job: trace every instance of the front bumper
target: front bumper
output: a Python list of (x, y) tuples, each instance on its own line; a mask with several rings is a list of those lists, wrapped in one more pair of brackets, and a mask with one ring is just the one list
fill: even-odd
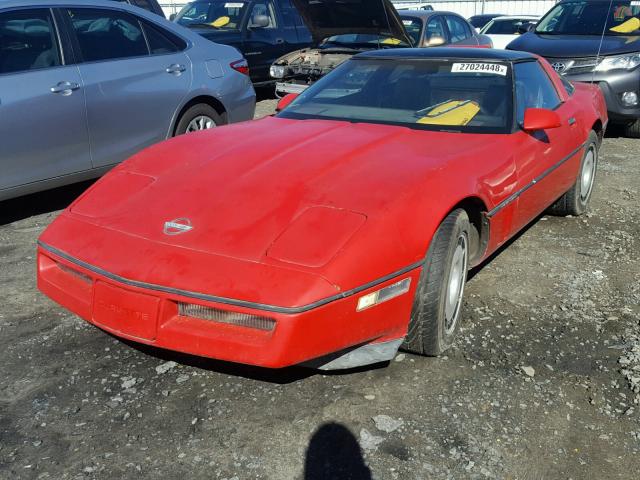
[(290, 93), (299, 94), (303, 92), (310, 86), (309, 84), (284, 82), (276, 82), (276, 92), (280, 94), (288, 94)]
[[(38, 287), (46, 295), (92, 324), (119, 337), (162, 348), (222, 360), (265, 367), (278, 368), (299, 364), (364, 345), (393, 343), (396, 349), (406, 332), (420, 271), (417, 267), (348, 296), (296, 313), (283, 313), (204, 300), (184, 292), (163, 291), (162, 287), (118, 280), (112, 275), (95, 267), (88, 268), (83, 263), (42, 244), (38, 248)], [(181, 315), (179, 308), (180, 303), (269, 318), (276, 323), (270, 331)], [(406, 294), (359, 312), (355, 310), (360, 297), (407, 277), (411, 277), (411, 288)], [(389, 358), (357, 356), (368, 359), (364, 365)]]
[(640, 104), (633, 107), (628, 107), (623, 104), (621, 98), (622, 93), (629, 91), (635, 91), (640, 97), (640, 67), (630, 71), (591, 72), (572, 75), (570, 74), (565, 75), (565, 78), (570, 81), (574, 81), (598, 84), (605, 98), (608, 112), (610, 120), (615, 123), (628, 123), (640, 119)]

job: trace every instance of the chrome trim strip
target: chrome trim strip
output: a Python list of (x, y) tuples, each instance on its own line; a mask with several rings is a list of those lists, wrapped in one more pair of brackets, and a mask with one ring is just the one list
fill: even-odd
[(573, 151), (554, 165), (546, 170), (541, 174), (519, 190), (508, 197), (486, 214), (490, 218), (492, 217), (509, 204), (520, 196), (529, 189), (538, 183), (551, 173), (569, 160), (586, 146), (586, 142), (579, 146)]
[(302, 313), (327, 304), (356, 294), (411, 271), (423, 265), (423, 260), (414, 263), (394, 272), (355, 288), (317, 301), (300, 307), (283, 307), (241, 300), (233, 299), (173, 288), (129, 279), (117, 275), (77, 259), (58, 249), (38, 240), (38, 245), (45, 250), (87, 270), (126, 285), (172, 294), (194, 299), (242, 307), (278, 313), (291, 314)]

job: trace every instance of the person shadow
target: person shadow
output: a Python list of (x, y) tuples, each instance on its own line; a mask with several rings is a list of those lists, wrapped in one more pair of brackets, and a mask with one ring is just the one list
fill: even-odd
[(304, 480), (372, 480), (372, 475), (364, 461), (358, 441), (348, 428), (338, 423), (330, 422), (322, 425), (313, 435), (307, 448), (304, 469)]

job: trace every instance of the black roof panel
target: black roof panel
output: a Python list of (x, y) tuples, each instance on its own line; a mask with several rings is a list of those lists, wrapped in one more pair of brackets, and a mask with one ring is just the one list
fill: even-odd
[(358, 54), (353, 58), (440, 58), (453, 59), (457, 58), (464, 59), (502, 61), (509, 61), (507, 62), (536, 59), (535, 56), (528, 52), (483, 48), (434, 47), (427, 48), (401, 48), (374, 50)]

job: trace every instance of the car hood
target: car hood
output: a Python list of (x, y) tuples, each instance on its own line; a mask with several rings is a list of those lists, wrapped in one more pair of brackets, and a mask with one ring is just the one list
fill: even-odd
[[(322, 120), (296, 120), (269, 118), (178, 137), (150, 148), (133, 157), (99, 181), (70, 208), (69, 214), (98, 226), (166, 245), (258, 263), (281, 261), (313, 268), (329, 263), (338, 251), (357, 234), (366, 234), (368, 228), (389, 220), (393, 206), (437, 176), (445, 164), (450, 165), (476, 151), (486, 149), (486, 135), (465, 134), (464, 142), (454, 133), (425, 131), (401, 127)], [(295, 253), (300, 243), (321, 239), (316, 253)], [(191, 230), (177, 235), (166, 223), (190, 224)]]
[[(600, 55), (612, 55), (640, 51), (640, 36), (630, 36), (606, 35), (602, 37), (598, 35), (547, 35), (530, 32), (520, 36), (508, 45), (507, 49), (531, 52), (545, 57), (558, 58), (571, 58), (596, 56), (600, 48)], [(602, 38), (602, 46), (599, 46)]]
[(412, 44), (411, 40), (404, 27), (397, 11), (390, 0), (292, 0), (310, 32), (315, 43), (320, 44), (324, 39), (336, 35), (358, 33), (380, 35), (385, 34)]

